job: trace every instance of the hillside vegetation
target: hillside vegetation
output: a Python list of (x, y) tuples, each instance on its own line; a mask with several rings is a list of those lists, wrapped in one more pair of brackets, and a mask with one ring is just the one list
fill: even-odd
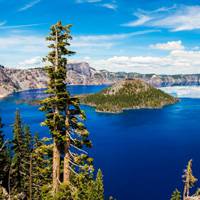
[(137, 79), (133, 79), (131, 80), (127, 80), (121, 81), (106, 89), (98, 93), (94, 94), (87, 95), (81, 96), (81, 103), (92, 106), (96, 108), (96, 111), (103, 112), (107, 112), (116, 113), (121, 112), (126, 109), (152, 108), (162, 108), (163, 106), (176, 103), (178, 100), (175, 98), (167, 94), (160, 90), (153, 87), (141, 80)]

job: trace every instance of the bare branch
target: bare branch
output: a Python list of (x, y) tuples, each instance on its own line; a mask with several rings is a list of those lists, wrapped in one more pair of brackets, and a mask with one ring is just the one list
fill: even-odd
[(70, 163), (75, 166), (82, 168), (84, 168), (84, 166), (83, 165), (79, 165), (70, 160), (69, 161)]
[(74, 145), (70, 144), (71, 146), (80, 151), (88, 155), (88, 153), (82, 149), (79, 148)]
[(78, 175), (78, 173), (69, 166), (70, 170), (74, 173)]
[(2, 151), (5, 146), (8, 142), (7, 140), (6, 140), (0, 149), (0, 153)]

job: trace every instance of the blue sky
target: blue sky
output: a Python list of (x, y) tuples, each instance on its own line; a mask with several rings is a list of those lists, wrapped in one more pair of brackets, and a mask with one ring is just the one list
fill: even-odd
[(47, 54), (46, 43), (44, 39), (49, 31), (49, 26), (59, 20), (62, 20), (65, 24), (69, 23), (73, 24), (72, 33), (73, 36), (72, 49), (78, 53), (69, 59), (72, 62), (84, 61), (89, 62), (92, 67), (99, 69), (106, 69), (112, 71), (127, 71), (145, 73), (161, 73), (166, 74), (189, 73), (200, 73), (200, 2), (196, 0), (187, 1), (175, 0), (151, 0), (83, 0), (59, 0), (55, 1), (51, 0), (0, 0), (0, 63), (9, 67), (17, 67), (26, 68), (36, 66), (41, 66), (41, 58)]

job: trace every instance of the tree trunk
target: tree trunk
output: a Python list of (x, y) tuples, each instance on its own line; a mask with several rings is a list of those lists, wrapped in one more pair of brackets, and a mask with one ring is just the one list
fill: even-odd
[(56, 141), (56, 139), (54, 139), (53, 148), (53, 192), (56, 193), (58, 192), (60, 180), (60, 152), (58, 144)]
[[(54, 194), (58, 192), (60, 180), (60, 150), (58, 142), (56, 138), (54, 138), (53, 149), (53, 190)], [(55, 69), (54, 67), (55, 73), (58, 69), (58, 34), (56, 29), (56, 33), (55, 50)], [(55, 113), (53, 114), (58, 114), (59, 112), (57, 105), (56, 105), (55, 109)], [(58, 131), (57, 127), (55, 127), (55, 130)], [(58, 99), (57, 95), (56, 96)]]
[(8, 200), (11, 200), (11, 165), (9, 169), (8, 180), (8, 191), (9, 197), (8, 195)]
[(69, 169), (70, 161), (69, 146), (70, 142), (68, 138), (65, 145), (65, 150), (64, 154), (65, 152), (64, 159), (64, 166), (63, 177), (64, 175), (63, 180), (64, 184), (69, 184), (70, 180), (70, 167)]
[(183, 200), (187, 199), (186, 198), (186, 184), (184, 187), (183, 196)]
[(67, 105), (66, 112), (66, 118), (65, 122), (66, 130), (66, 141), (64, 149), (64, 165), (63, 176), (63, 180), (64, 184), (69, 184), (70, 180), (70, 155), (69, 150), (70, 146), (69, 127), (69, 110)]

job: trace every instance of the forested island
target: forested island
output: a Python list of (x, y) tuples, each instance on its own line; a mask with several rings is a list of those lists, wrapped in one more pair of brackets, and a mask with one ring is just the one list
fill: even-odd
[(161, 108), (164, 106), (176, 103), (178, 99), (171, 96), (158, 89), (155, 88), (150, 85), (139, 79), (126, 79), (128, 80), (121, 81), (108, 88), (107, 88), (100, 92), (95, 94), (83, 95), (81, 97), (81, 103), (95, 107), (98, 112), (120, 113), (124, 110), (129, 109), (153, 108)]

